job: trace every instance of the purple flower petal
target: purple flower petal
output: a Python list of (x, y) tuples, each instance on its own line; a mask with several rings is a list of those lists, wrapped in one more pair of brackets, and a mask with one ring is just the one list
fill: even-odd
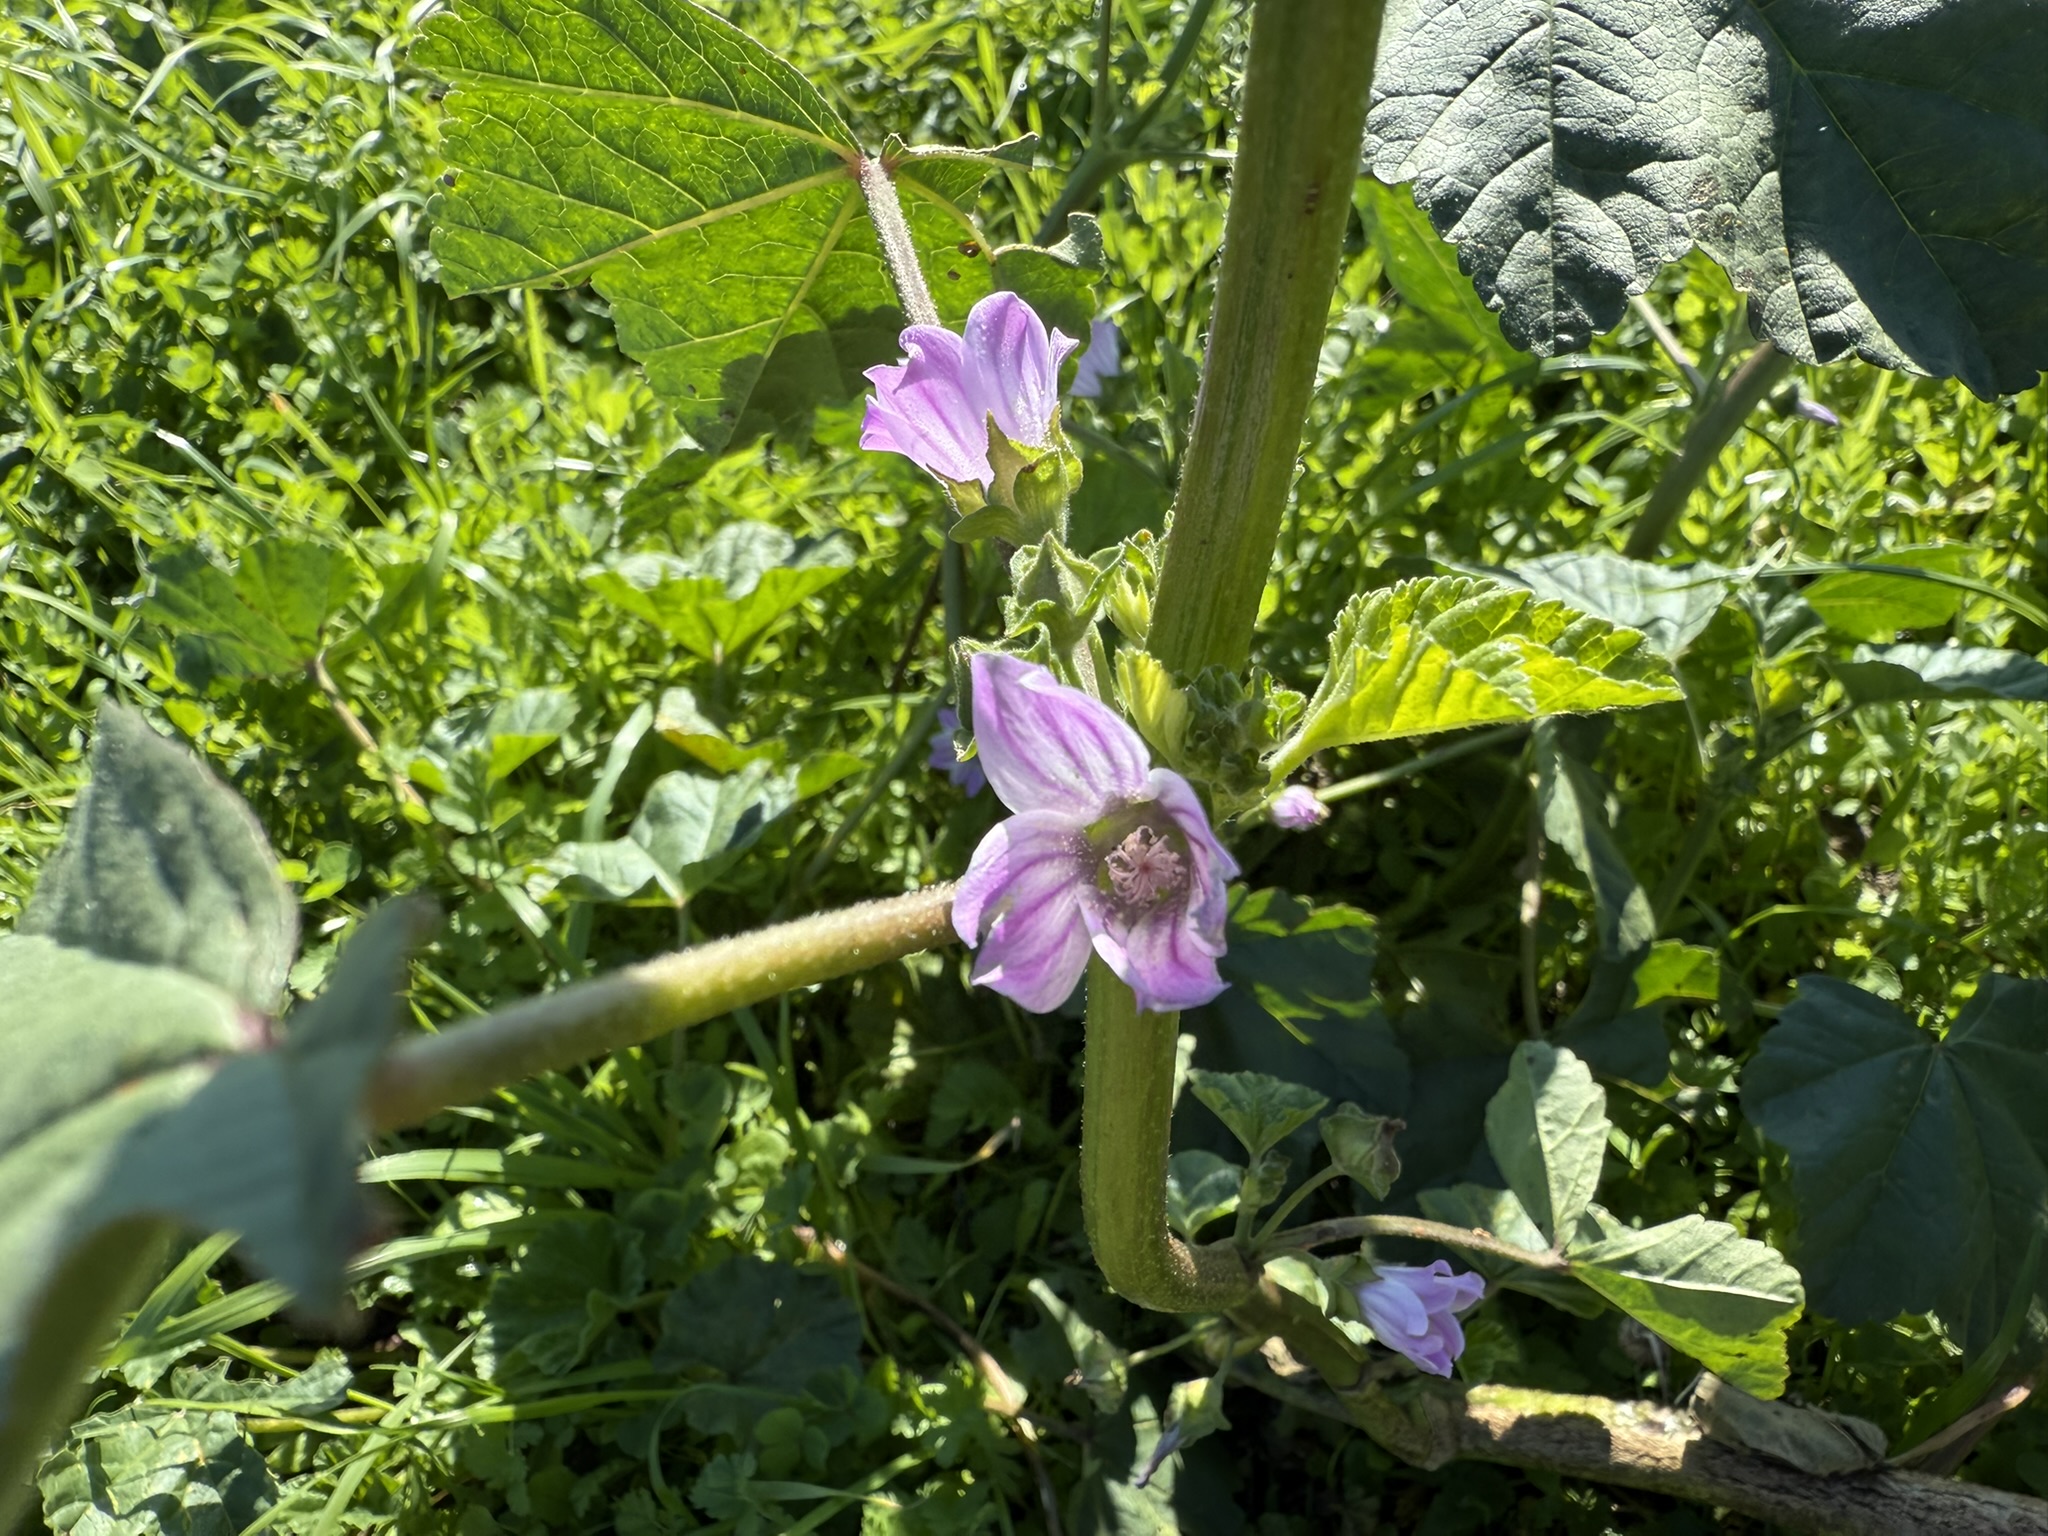
[(1025, 301), (1012, 292), (995, 292), (980, 300), (969, 313), (965, 327), (964, 347), (968, 392), (979, 410), (993, 416), (998, 427), (1017, 444), (1036, 447), (1048, 444), (1058, 409), (1058, 373), (1061, 363), (1078, 343), (1055, 330), (1049, 336), (1045, 324)]
[(1146, 797), (1159, 803), (1187, 843), (1191, 862), (1188, 919), (1216, 955), (1224, 953), (1228, 903), (1228, 883), (1241, 872), (1234, 859), (1214, 835), (1198, 795), (1185, 778), (1170, 769), (1155, 769), (1147, 776)]
[(1001, 801), (1016, 812), (1045, 811), (1062, 814), (1076, 829), (1094, 821), (1117, 804), (1143, 795), (1148, 787), (1149, 757), (1143, 742), (1132, 727), (1100, 701), (1060, 684), (1046, 668), (1004, 654), (978, 653), (970, 661), (977, 757)]
[(989, 485), (994, 477), (987, 451), (986, 412), (970, 382), (974, 372), (962, 337), (937, 326), (910, 326), (900, 334), (907, 360), (901, 365), (882, 365), (868, 370), (866, 376), (875, 386), (863, 421), (862, 448), (900, 453), (940, 479)]
[(1485, 1281), (1475, 1273), (1454, 1273), (1446, 1260), (1436, 1260), (1428, 1267), (1379, 1265), (1374, 1279), (1356, 1288), (1360, 1311), (1376, 1339), (1429, 1373), (1447, 1377), (1466, 1344), (1456, 1312), (1475, 1304), (1485, 1295)]
[(1274, 824), (1288, 831), (1307, 831), (1321, 825), (1329, 816), (1329, 809), (1308, 786), (1294, 784), (1286, 787), (1274, 798), (1269, 807), (1269, 813)]
[(960, 726), (957, 710), (943, 706), (938, 712), (936, 729), (930, 739), (927, 765), (934, 770), (945, 772), (952, 784), (970, 798), (979, 794), (988, 782), (977, 757), (961, 758), (955, 749), (953, 739)]
[(1082, 355), (1069, 393), (1076, 398), (1099, 398), (1108, 379), (1118, 376), (1121, 370), (1120, 337), (1114, 322), (1104, 315), (1092, 320), (1087, 350)]
[(1099, 909), (1087, 909), (1094, 950), (1133, 992), (1140, 1011), (1162, 1013), (1196, 1007), (1211, 1001), (1229, 987), (1216, 969), (1220, 946), (1211, 948), (1189, 923), (1183, 903), (1176, 901), (1163, 904), (1119, 933), (1114, 925), (1103, 922)]
[(1008, 996), (1029, 1012), (1050, 1012), (1066, 999), (1086, 969), (1090, 934), (1083, 913), (1084, 895), (1092, 890), (1092, 852), (1074, 824), (1052, 812), (1025, 812), (994, 826), (977, 848), (954, 896), (953, 923), (964, 942), (978, 947), (970, 979)]

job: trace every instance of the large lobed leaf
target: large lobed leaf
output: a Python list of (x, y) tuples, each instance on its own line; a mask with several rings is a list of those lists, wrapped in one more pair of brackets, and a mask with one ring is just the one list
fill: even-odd
[[(442, 144), (453, 178), (435, 203), (433, 248), (451, 292), (590, 281), (611, 305), (621, 344), (678, 412), (695, 444), (676, 474), (683, 480), (728, 446), (858, 392), (863, 368), (895, 358), (901, 318), (856, 175), (864, 154), (846, 125), (810, 81), (729, 23), (686, 0), (467, 0), (429, 22), (412, 61), (450, 85)], [(992, 248), (968, 208), (994, 157), (921, 156), (892, 144), (887, 161), (941, 316), (953, 323), (996, 286), (1020, 291), (1075, 334), (1086, 334), (1085, 267), (1100, 263), (1089, 225), (1056, 251)]]
[(1561, 713), (1589, 712), (1664, 702), (1681, 696), (1665, 662), (1644, 644), (1644, 634), (1578, 613), (1561, 602), (1537, 598), (1531, 591), (1454, 576), (1409, 581), (1353, 598), (1340, 615), (1331, 639), (1329, 668), (1295, 729), (1269, 759), (1276, 782), (1317, 750)]
[(1851, 1324), (1934, 1309), (1977, 1349), (1991, 1336), (2025, 1272), (2028, 1249), (2048, 1207), (2048, 982), (1990, 975), (1941, 1038), (1918, 1026), (1894, 1005), (1834, 978), (1809, 975), (1743, 1074), (1743, 1110), (1790, 1157), (1798, 1220), (1795, 1252), (1821, 1311)]
[(1514, 342), (1544, 355), (1577, 347), (1618, 321), (1628, 296), (1644, 291), (1660, 267), (1698, 244), (1727, 267), (1763, 336), (1808, 362), (1847, 357), (1961, 379), (1980, 394), (2027, 389), (2048, 361), (2048, 201), (2048, 16), (2031, 0), (1567, 0), (1395, 0), (1384, 31), (1368, 126), (1372, 166), (1382, 181), (1415, 183), (1416, 196)]

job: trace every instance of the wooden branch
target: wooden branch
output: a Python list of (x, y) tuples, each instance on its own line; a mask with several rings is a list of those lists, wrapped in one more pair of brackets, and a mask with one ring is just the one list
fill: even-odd
[(1460, 1459), (1537, 1469), (1654, 1492), (1748, 1514), (1790, 1531), (1825, 1536), (2048, 1536), (2048, 1502), (1992, 1488), (1887, 1467), (1863, 1473), (1823, 1477), (1707, 1436), (1691, 1414), (1656, 1403), (1420, 1379), (1390, 1385), (1369, 1379), (1359, 1388), (1337, 1393), (1273, 1341), (1239, 1368), (1245, 1383), (1293, 1406), (1355, 1424), (1378, 1444), (1429, 1470)]

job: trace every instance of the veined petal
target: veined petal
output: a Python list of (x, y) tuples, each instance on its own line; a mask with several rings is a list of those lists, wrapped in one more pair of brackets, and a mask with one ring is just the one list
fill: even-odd
[(989, 484), (994, 476), (988, 458), (985, 410), (972, 397), (964, 339), (942, 327), (921, 325), (906, 328), (900, 335), (907, 361), (868, 369), (866, 376), (875, 386), (863, 422), (861, 447), (901, 453), (943, 480)]
[(1077, 830), (1102, 816), (1111, 806), (1146, 794), (1150, 756), (1137, 732), (1105, 704), (1075, 689), (1062, 686), (1045, 667), (996, 653), (977, 653), (972, 659), (973, 723), (979, 761), (1001, 800), (1015, 811), (1055, 811)]
[(1222, 945), (1210, 947), (1192, 925), (1181, 900), (1166, 902), (1119, 933), (1113, 925), (1094, 920), (1089, 923), (1095, 951), (1133, 991), (1139, 1010), (1154, 1013), (1180, 1011), (1210, 1002), (1230, 985), (1219, 976), (1216, 961)]
[(1016, 815), (992, 828), (977, 848), (957, 890), (952, 918), (957, 933), (978, 950), (970, 978), (1009, 997), (1031, 1012), (1049, 1012), (1067, 998), (1086, 967), (1089, 931), (1082, 914), (1082, 900), (1091, 885), (1091, 855), (1077, 827), (1056, 814), (1040, 812)]
[(1241, 873), (1233, 857), (1215, 836), (1198, 795), (1186, 779), (1170, 769), (1154, 769), (1148, 774), (1145, 793), (1168, 815), (1188, 845), (1190, 882), (1187, 900), (1188, 920), (1214, 955), (1224, 953), (1228, 908), (1228, 883)]
[(969, 394), (981, 410), (994, 417), (998, 427), (1017, 444), (1036, 447), (1048, 444), (1058, 408), (1058, 371), (1063, 360), (1078, 343), (1056, 331), (1050, 333), (1032, 308), (1013, 292), (995, 292), (977, 302), (967, 317), (964, 340)]

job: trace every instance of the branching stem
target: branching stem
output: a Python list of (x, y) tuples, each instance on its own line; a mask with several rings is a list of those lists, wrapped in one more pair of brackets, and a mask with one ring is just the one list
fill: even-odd
[(1548, 1272), (1568, 1273), (1568, 1263), (1560, 1254), (1546, 1250), (1528, 1250), (1505, 1242), (1484, 1229), (1459, 1227), (1418, 1218), (1382, 1214), (1331, 1219), (1279, 1232), (1262, 1244), (1266, 1251), (1304, 1250), (1371, 1237), (1397, 1237), (1433, 1242), (1468, 1252), (1481, 1253)]

